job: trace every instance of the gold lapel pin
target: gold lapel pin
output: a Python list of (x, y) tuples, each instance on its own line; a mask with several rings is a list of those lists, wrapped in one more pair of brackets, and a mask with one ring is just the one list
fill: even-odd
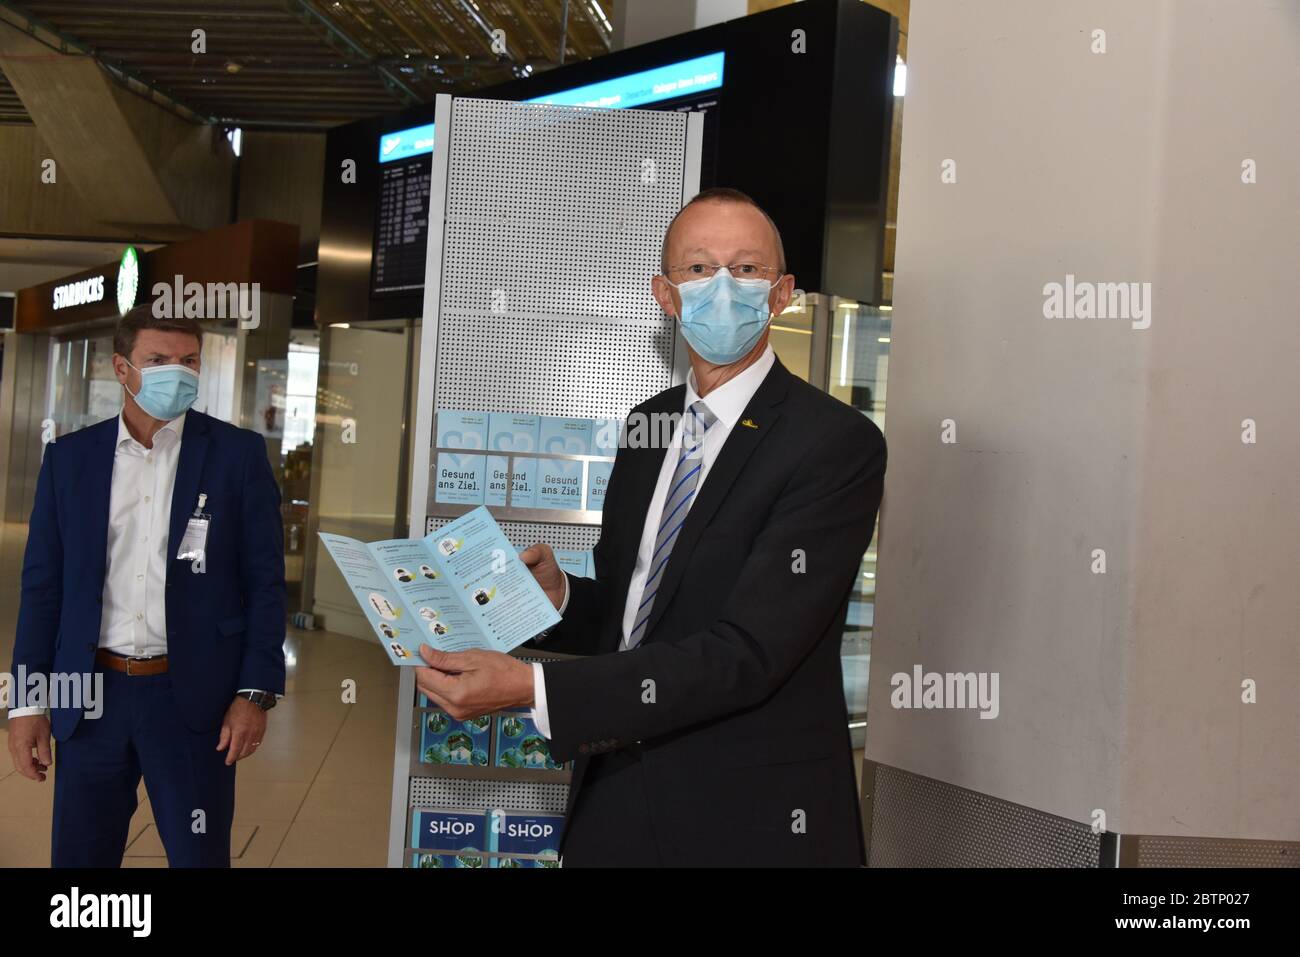
[(742, 426), (752, 429), (759, 429), (758, 425), (750, 418), (746, 418), (741, 421)]

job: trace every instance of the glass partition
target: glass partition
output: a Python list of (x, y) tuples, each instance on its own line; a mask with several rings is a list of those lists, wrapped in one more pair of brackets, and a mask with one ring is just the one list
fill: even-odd
[(311, 587), (304, 599), (329, 630), (369, 638), (373, 632), (358, 610), (351, 589), (319, 543), (315, 531), (338, 533), (366, 541), (406, 535), (405, 494), (409, 458), (406, 446), (409, 370), (414, 339), (410, 321), (329, 326), (322, 334), (315, 416), (316, 422), (314, 493), (306, 547), (311, 551), (306, 571)]
[(54, 422), (54, 437), (62, 436), (119, 414), (122, 391), (112, 369), (112, 331), (107, 330), (99, 333), (51, 340), (45, 418)]
[[(851, 300), (831, 297), (827, 391), (866, 415), (884, 432), (887, 377), (890, 346), (891, 307), (876, 308)], [(874, 537), (862, 561), (858, 583), (851, 599), (842, 648), (842, 661), (846, 699), (851, 719), (865, 721), (875, 592), (877, 543)]]
[(796, 294), (790, 305), (771, 321), (769, 340), (778, 358), (789, 371), (806, 381), (811, 381), (813, 362), (813, 336), (816, 296)]

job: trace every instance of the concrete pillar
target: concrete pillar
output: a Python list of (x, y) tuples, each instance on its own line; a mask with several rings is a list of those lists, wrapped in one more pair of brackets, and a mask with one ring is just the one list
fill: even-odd
[[(1300, 457), (1296, 249), (1300, 249), (1300, 129), (1294, 121), (1294, 91), (1300, 87), (1300, 21), (1292, 4), (1199, 0), (1071, 5), (1005, 0), (969, 5), (913, 0), (890, 369), (889, 464), (883, 511), (867, 737), (869, 760), (1073, 821), (1085, 838), (1100, 819), (1111, 834), (1300, 841), (1300, 641), (1300, 588)], [(977, 709), (904, 707), (897, 694), (919, 665), (925, 673), (999, 674), (997, 716), (982, 719)], [(1057, 283), (1078, 316), (1091, 286), (1113, 318), (1050, 318)], [(927, 812), (916, 800), (898, 821), (881, 823), (909, 832)], [(924, 850), (929, 860), (962, 858), (948, 846)], [(994, 819), (960, 841), (989, 841)]]

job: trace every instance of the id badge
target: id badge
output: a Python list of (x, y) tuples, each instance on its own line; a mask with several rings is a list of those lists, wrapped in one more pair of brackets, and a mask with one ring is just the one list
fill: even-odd
[(195, 561), (202, 560), (204, 553), (210, 520), (210, 515), (203, 514), (194, 516), (188, 519), (185, 531), (176, 558), (180, 560)]

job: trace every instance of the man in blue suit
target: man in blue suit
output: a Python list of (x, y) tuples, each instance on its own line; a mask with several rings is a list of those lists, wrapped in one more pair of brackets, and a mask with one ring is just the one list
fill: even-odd
[[(121, 415), (52, 441), (45, 450), (29, 527), (12, 674), (48, 676), (49, 698), (10, 710), (9, 745), (16, 769), (26, 777), (43, 782), (52, 763), (50, 738), (57, 740), (52, 845), (53, 866), (120, 867), (142, 776), (170, 865), (229, 867), (236, 762), (254, 752), (264, 739), (268, 710), (284, 690), (285, 588), (280, 498), (261, 436), (189, 409), (197, 395), (202, 329), (193, 319), (158, 319), (147, 314), (123, 319), (114, 337), (114, 370), (126, 393)], [(55, 691), (84, 685), (103, 689), (96, 701)]]

